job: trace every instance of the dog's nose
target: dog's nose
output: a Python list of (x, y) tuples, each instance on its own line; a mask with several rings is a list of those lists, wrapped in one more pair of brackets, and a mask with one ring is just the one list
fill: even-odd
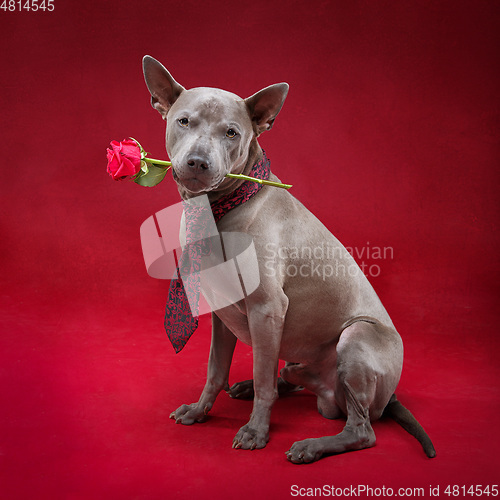
[(188, 157), (187, 164), (191, 169), (198, 171), (203, 171), (208, 169), (210, 165), (208, 160), (197, 155), (192, 155)]

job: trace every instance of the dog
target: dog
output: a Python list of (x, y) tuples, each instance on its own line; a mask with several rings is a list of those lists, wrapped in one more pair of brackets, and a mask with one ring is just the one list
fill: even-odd
[[(403, 360), (402, 340), (375, 291), (350, 254), (322, 223), (286, 190), (265, 186), (246, 202), (231, 210), (217, 222), (217, 231), (246, 233), (251, 236), (257, 255), (260, 283), (255, 291), (238, 302), (212, 313), (212, 336), (206, 383), (198, 402), (181, 406), (169, 416), (177, 423), (187, 425), (204, 422), (220, 391), (226, 390), (232, 398), (253, 398), (253, 409), (248, 423), (239, 429), (233, 441), (233, 449), (261, 449), (268, 443), (271, 408), (279, 395), (305, 388), (317, 395), (318, 413), (329, 419), (346, 418), (345, 426), (340, 434), (295, 442), (286, 453), (288, 461), (298, 464), (314, 462), (324, 456), (375, 446), (376, 438), (371, 424), (385, 414), (393, 418), (420, 441), (427, 456), (434, 457), (435, 451), (430, 439), (411, 413), (393, 395), (401, 375)], [(152, 105), (166, 121), (166, 149), (172, 164), (172, 173), (182, 200), (190, 200), (205, 193), (211, 203), (234, 192), (244, 181), (225, 177), (229, 173), (248, 175), (264, 154), (258, 142), (260, 134), (271, 129), (287, 95), (289, 86), (285, 83), (271, 85), (245, 99), (224, 90), (203, 87), (186, 89), (176, 81), (162, 64), (150, 56), (143, 58), (143, 70)], [(233, 353), (237, 339), (253, 347), (253, 380), (238, 383), (229, 388), (228, 379)], [(326, 247), (335, 255), (337, 272), (327, 279), (315, 273), (283, 273), (291, 263), (297, 269), (310, 264), (311, 254), (300, 250)], [(278, 360), (287, 362), (278, 375)], [(277, 177), (270, 173), (270, 179), (279, 182)], [(318, 255), (320, 265), (325, 257)]]

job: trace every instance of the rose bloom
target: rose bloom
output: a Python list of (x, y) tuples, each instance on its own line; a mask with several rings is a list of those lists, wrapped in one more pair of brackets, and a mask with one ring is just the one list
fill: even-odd
[(107, 171), (113, 179), (118, 180), (134, 176), (140, 171), (141, 165), (141, 151), (136, 142), (130, 139), (127, 139), (120, 142), (116, 141), (112, 141), (110, 144), (111, 148), (107, 148), (107, 161), (108, 159)]

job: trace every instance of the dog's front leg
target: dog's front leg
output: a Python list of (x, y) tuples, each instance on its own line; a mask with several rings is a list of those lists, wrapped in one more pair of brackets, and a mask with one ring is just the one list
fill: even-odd
[(253, 410), (249, 422), (240, 429), (233, 440), (233, 448), (250, 449), (257, 449), (265, 447), (269, 439), (269, 429), (271, 409), (278, 396), (277, 381), (277, 366), (286, 309), (287, 300), (283, 300), (281, 304), (266, 303), (265, 305), (250, 308), (248, 318), (252, 344), (253, 360), (254, 397)]
[(190, 425), (194, 423), (200, 423), (205, 421), (208, 413), (212, 407), (219, 392), (223, 389), (228, 389), (228, 382), (229, 372), (233, 354), (237, 339), (232, 333), (216, 315), (212, 312), (212, 339), (208, 364), (207, 377), (206, 383), (198, 402), (187, 405), (185, 404), (181, 406), (175, 411), (171, 413), (170, 418), (175, 419), (176, 423), (181, 423), (185, 425)]

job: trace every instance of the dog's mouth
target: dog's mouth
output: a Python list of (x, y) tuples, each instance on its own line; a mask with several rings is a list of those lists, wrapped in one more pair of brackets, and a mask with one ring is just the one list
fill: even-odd
[(185, 176), (176, 172), (175, 168), (172, 168), (172, 174), (175, 181), (184, 188), (190, 192), (195, 194), (203, 192), (213, 191), (225, 180), (224, 176), (220, 177), (218, 176), (189, 174)]

